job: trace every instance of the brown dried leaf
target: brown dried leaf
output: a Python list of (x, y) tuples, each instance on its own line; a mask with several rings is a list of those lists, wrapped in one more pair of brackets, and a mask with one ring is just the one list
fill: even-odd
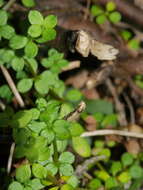
[(100, 60), (112, 60), (116, 59), (116, 55), (117, 55), (119, 51), (112, 46), (110, 45), (104, 44), (95, 40), (92, 40), (91, 47), (91, 53), (95, 56)]
[(131, 124), (133, 125), (129, 125), (128, 128), (130, 132), (141, 133), (143, 133), (143, 129), (139, 126), (135, 124)]
[(112, 60), (116, 59), (116, 55), (120, 52), (117, 49), (110, 45), (105, 44), (98, 41), (94, 39), (86, 32), (82, 30), (78, 32), (78, 35), (75, 48), (76, 48), (77, 51), (84, 57), (88, 57), (88, 56), (90, 52), (100, 60)]
[(135, 139), (132, 139), (128, 140), (125, 144), (127, 151), (132, 154), (137, 155), (141, 150), (141, 148), (138, 141)]
[(143, 11), (143, 0), (134, 0), (135, 5), (142, 9)]
[(82, 92), (87, 99), (99, 99), (100, 97), (99, 98), (99, 93), (93, 88), (89, 89), (86, 89), (82, 90)]
[(66, 84), (69, 85), (73, 85), (73, 87), (78, 88), (82, 88), (85, 84), (88, 78), (88, 72), (87, 71), (83, 71), (81, 72), (80, 72), (73, 76), (68, 78), (66, 81)]
[(138, 108), (137, 113), (137, 120), (140, 125), (143, 125), (143, 107), (139, 107), (141, 108)]
[(92, 131), (96, 130), (97, 124), (96, 120), (95, 119), (92, 115), (87, 116), (84, 120), (85, 121), (87, 125), (86, 124), (86, 128), (88, 131)]

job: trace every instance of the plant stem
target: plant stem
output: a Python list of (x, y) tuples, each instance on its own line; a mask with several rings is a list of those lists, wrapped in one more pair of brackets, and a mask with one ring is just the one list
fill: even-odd
[(99, 169), (103, 171), (105, 171), (105, 170), (102, 165), (98, 162), (96, 164)]
[(54, 152), (54, 154), (53, 159), (56, 164), (58, 161), (58, 156), (57, 143), (55, 139), (53, 142)]
[(9, 0), (9, 2), (3, 7), (4, 8), (2, 9), (7, 11), (12, 5), (16, 0)]

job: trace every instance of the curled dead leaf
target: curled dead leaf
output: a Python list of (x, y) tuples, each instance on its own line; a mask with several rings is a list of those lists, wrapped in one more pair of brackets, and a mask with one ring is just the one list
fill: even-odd
[(125, 144), (125, 146), (128, 152), (132, 154), (137, 155), (141, 150), (141, 149), (140, 145), (137, 139), (132, 139), (128, 140)]
[(100, 60), (112, 60), (116, 59), (116, 55), (120, 52), (117, 49), (110, 45), (102, 43), (94, 39), (86, 32), (82, 30), (78, 32), (78, 35), (75, 48), (83, 57), (88, 57), (89, 53), (90, 53), (95, 56)]
[(129, 131), (132, 132), (139, 133), (143, 133), (143, 130), (140, 126), (135, 124), (132, 124), (128, 126)]

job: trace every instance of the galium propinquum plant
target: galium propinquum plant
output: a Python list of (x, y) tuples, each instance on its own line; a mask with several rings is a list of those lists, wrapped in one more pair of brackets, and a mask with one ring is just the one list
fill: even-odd
[(116, 3), (114, 1), (110, 1), (106, 3), (106, 6), (104, 10), (101, 6), (100, 7), (97, 3), (97, 5), (95, 4), (91, 6), (91, 10), (90, 11), (92, 16), (96, 18), (95, 19), (96, 23), (102, 25), (100, 24), (104, 24), (107, 20), (112, 23), (114, 24), (120, 22), (121, 18), (122, 18), (121, 14), (117, 11), (116, 10)]
[[(0, 127), (7, 126), (12, 127), (13, 133), (13, 138), (16, 144), (14, 156), (16, 160), (22, 159), (23, 163), (16, 168), (13, 176), (7, 188), (9, 190), (38, 190), (46, 188), (53, 190), (63, 189), (72, 190), (78, 186), (78, 180), (74, 173), (74, 169), (72, 165), (75, 159), (74, 154), (65, 150), (71, 140), (74, 148), (81, 156), (86, 157), (90, 156), (91, 151), (89, 145), (85, 139), (79, 137), (84, 130), (80, 124), (76, 122), (70, 122), (63, 117), (72, 111), (73, 111), (73, 107), (64, 101), (64, 96), (65, 86), (58, 76), (62, 69), (64, 67), (68, 65), (68, 61), (64, 59), (64, 55), (55, 49), (44, 49), (48, 52), (44, 58), (41, 53), (43, 50), (42, 44), (54, 39), (56, 36), (56, 30), (54, 29), (57, 23), (57, 18), (53, 15), (49, 15), (44, 18), (41, 13), (35, 10), (29, 11), (28, 16), (29, 26), (26, 33), (22, 34), (17, 34), (14, 27), (9, 24), (10, 20), (8, 12), (2, 9), (0, 11), (0, 35), (2, 44), (0, 51), (0, 65), (2, 65), (16, 73), (14, 80), (17, 84), (17, 88), (20, 93), (31, 102), (32, 108), (27, 109), (16, 112), (11, 108), (13, 107), (6, 108), (4, 112), (0, 114)], [(0, 87), (0, 97), (11, 103), (12, 99), (12, 94), (9, 87), (5, 84)], [(85, 151), (81, 149), (84, 147), (88, 147)]]

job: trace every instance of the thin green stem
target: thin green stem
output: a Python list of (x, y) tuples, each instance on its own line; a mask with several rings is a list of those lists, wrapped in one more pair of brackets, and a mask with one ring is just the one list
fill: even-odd
[(104, 167), (98, 162), (96, 164), (99, 169), (103, 171), (105, 171)]
[(16, 0), (9, 0), (9, 2), (3, 7), (4, 8), (2, 9), (7, 11), (12, 5)]
[(54, 154), (53, 159), (55, 163), (58, 163), (58, 156), (57, 143), (55, 139), (53, 142), (54, 152)]

